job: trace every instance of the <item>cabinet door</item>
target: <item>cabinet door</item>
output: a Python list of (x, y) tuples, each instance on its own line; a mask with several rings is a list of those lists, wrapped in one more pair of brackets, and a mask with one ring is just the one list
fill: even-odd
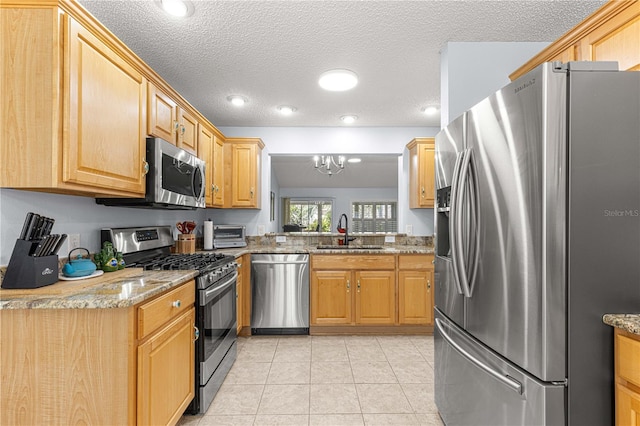
[(423, 271), (399, 271), (399, 324), (433, 324), (433, 270)]
[(420, 207), (427, 208), (433, 208), (434, 204), (435, 190), (435, 144), (421, 144), (418, 146), (419, 152), (419, 202)]
[(171, 424), (177, 423), (186, 408), (194, 396), (194, 333), (195, 309), (192, 308), (171, 322), (138, 348), (138, 386), (137, 390), (138, 398), (138, 424), (148, 425)]
[(395, 271), (359, 271), (355, 273), (356, 283), (356, 309), (355, 322), (358, 324), (395, 324)]
[(178, 108), (179, 119), (178, 140), (178, 147), (179, 147), (196, 155), (198, 155), (198, 147), (197, 143), (198, 129), (198, 121), (190, 112), (183, 108)]
[(149, 81), (148, 88), (147, 123), (147, 133), (151, 136), (159, 137), (176, 145), (177, 125), (177, 105), (175, 101)]
[(66, 80), (69, 90), (64, 103), (69, 121), (68, 129), (63, 130), (63, 182), (94, 186), (97, 192), (102, 188), (127, 192), (137, 196), (145, 193), (145, 141), (146, 125), (145, 120), (147, 83), (144, 77), (104, 43), (72, 19), (68, 18), (69, 29), (65, 43), (65, 53), (69, 65)]
[(205, 161), (205, 201), (207, 207), (212, 207), (214, 202), (214, 192), (213, 177), (214, 169), (213, 160), (214, 138), (213, 132), (208, 128), (203, 125), (200, 125), (198, 133), (198, 138), (199, 158)]
[(620, 384), (616, 384), (616, 425), (621, 426), (636, 425), (640, 425), (640, 394), (634, 392), (630, 389)]
[(234, 144), (232, 147), (232, 194), (231, 207), (256, 207), (256, 180), (257, 176), (256, 151), (256, 145), (252, 144)]
[(311, 325), (318, 325), (345, 324), (353, 324), (352, 313), (352, 296), (353, 284), (351, 278), (351, 272), (347, 271), (313, 271), (311, 281)]
[(213, 149), (213, 178), (212, 182), (213, 186), (213, 198), (212, 207), (224, 207), (224, 175), (225, 177), (224, 168), (224, 140), (218, 136), (214, 136)]

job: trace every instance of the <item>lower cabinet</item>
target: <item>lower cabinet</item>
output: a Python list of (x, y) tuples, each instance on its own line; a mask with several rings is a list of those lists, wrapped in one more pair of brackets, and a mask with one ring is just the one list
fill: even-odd
[(398, 308), (399, 316), (398, 320), (399, 324), (415, 324), (432, 325), (434, 320), (434, 276), (433, 255), (400, 255), (398, 259)]
[(640, 425), (640, 336), (615, 328), (615, 377), (616, 387), (615, 391), (616, 419), (616, 425), (620, 426), (635, 425)]
[(236, 263), (238, 264), (237, 291), (236, 315), (237, 319), (237, 334), (250, 335), (251, 315), (251, 254), (245, 254), (236, 258)]
[(311, 291), (311, 325), (329, 325), (362, 324), (391, 325), (395, 323), (395, 307), (396, 303), (395, 292), (395, 259), (393, 255), (351, 255), (343, 256), (312, 256)]
[(238, 265), (237, 269), (238, 273), (236, 289), (236, 295), (237, 299), (236, 304), (237, 330), (237, 332), (239, 335), (244, 325), (244, 299), (246, 296), (244, 292), (244, 270), (245, 268), (243, 260), (244, 255), (239, 257), (235, 259)]

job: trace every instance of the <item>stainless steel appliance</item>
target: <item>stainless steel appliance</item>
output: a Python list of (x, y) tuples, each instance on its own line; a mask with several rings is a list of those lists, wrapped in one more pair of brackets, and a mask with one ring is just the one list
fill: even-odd
[(565, 64), (547, 62), (476, 105), (440, 132), (436, 138), (435, 401), (446, 425), (605, 425), (614, 423), (613, 330), (601, 322), (603, 313), (638, 312), (640, 300), (640, 72), (618, 72), (616, 63), (576, 62)]
[(205, 162), (194, 155), (160, 138), (146, 138), (146, 158), (148, 162), (149, 170), (146, 176), (146, 193), (144, 198), (97, 198), (96, 203), (111, 206), (140, 207), (170, 209), (192, 209), (205, 207)]
[(177, 270), (194, 269), (200, 271), (196, 281), (196, 326), (199, 331), (199, 337), (195, 343), (195, 397), (186, 411), (193, 414), (206, 412), (236, 358), (237, 352), (236, 340), (237, 336), (236, 298), (237, 268), (235, 257), (216, 253), (202, 253), (170, 255), (170, 247), (174, 244), (170, 226), (126, 228), (108, 228), (101, 231), (101, 241), (111, 241), (117, 250), (123, 252), (123, 257), (128, 267), (141, 267), (147, 270)]
[(239, 225), (214, 225), (213, 230), (213, 245), (215, 249), (220, 248), (233, 248), (244, 247), (247, 245), (246, 240), (246, 231), (245, 226)]
[(305, 254), (254, 254), (251, 258), (251, 279), (252, 297), (251, 326), (252, 334), (309, 334), (309, 256)]

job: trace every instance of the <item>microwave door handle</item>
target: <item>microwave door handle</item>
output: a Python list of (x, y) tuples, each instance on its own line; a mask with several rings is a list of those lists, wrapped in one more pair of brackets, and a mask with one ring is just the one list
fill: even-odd
[[(205, 186), (205, 176), (201, 168), (200, 167), (196, 167), (196, 173), (193, 173), (192, 178), (193, 197), (197, 200), (201, 200), (204, 196)], [(196, 176), (201, 176), (202, 185), (200, 187), (200, 193), (198, 194), (195, 193), (196, 183)]]

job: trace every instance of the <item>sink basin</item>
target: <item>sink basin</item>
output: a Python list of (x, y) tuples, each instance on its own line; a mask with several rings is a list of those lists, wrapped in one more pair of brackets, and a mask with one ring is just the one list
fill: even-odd
[(319, 249), (336, 250), (334, 249), (343, 250), (380, 250), (384, 248), (382, 246), (370, 245), (363, 245), (359, 246), (353, 245), (320, 245), (316, 247)]

